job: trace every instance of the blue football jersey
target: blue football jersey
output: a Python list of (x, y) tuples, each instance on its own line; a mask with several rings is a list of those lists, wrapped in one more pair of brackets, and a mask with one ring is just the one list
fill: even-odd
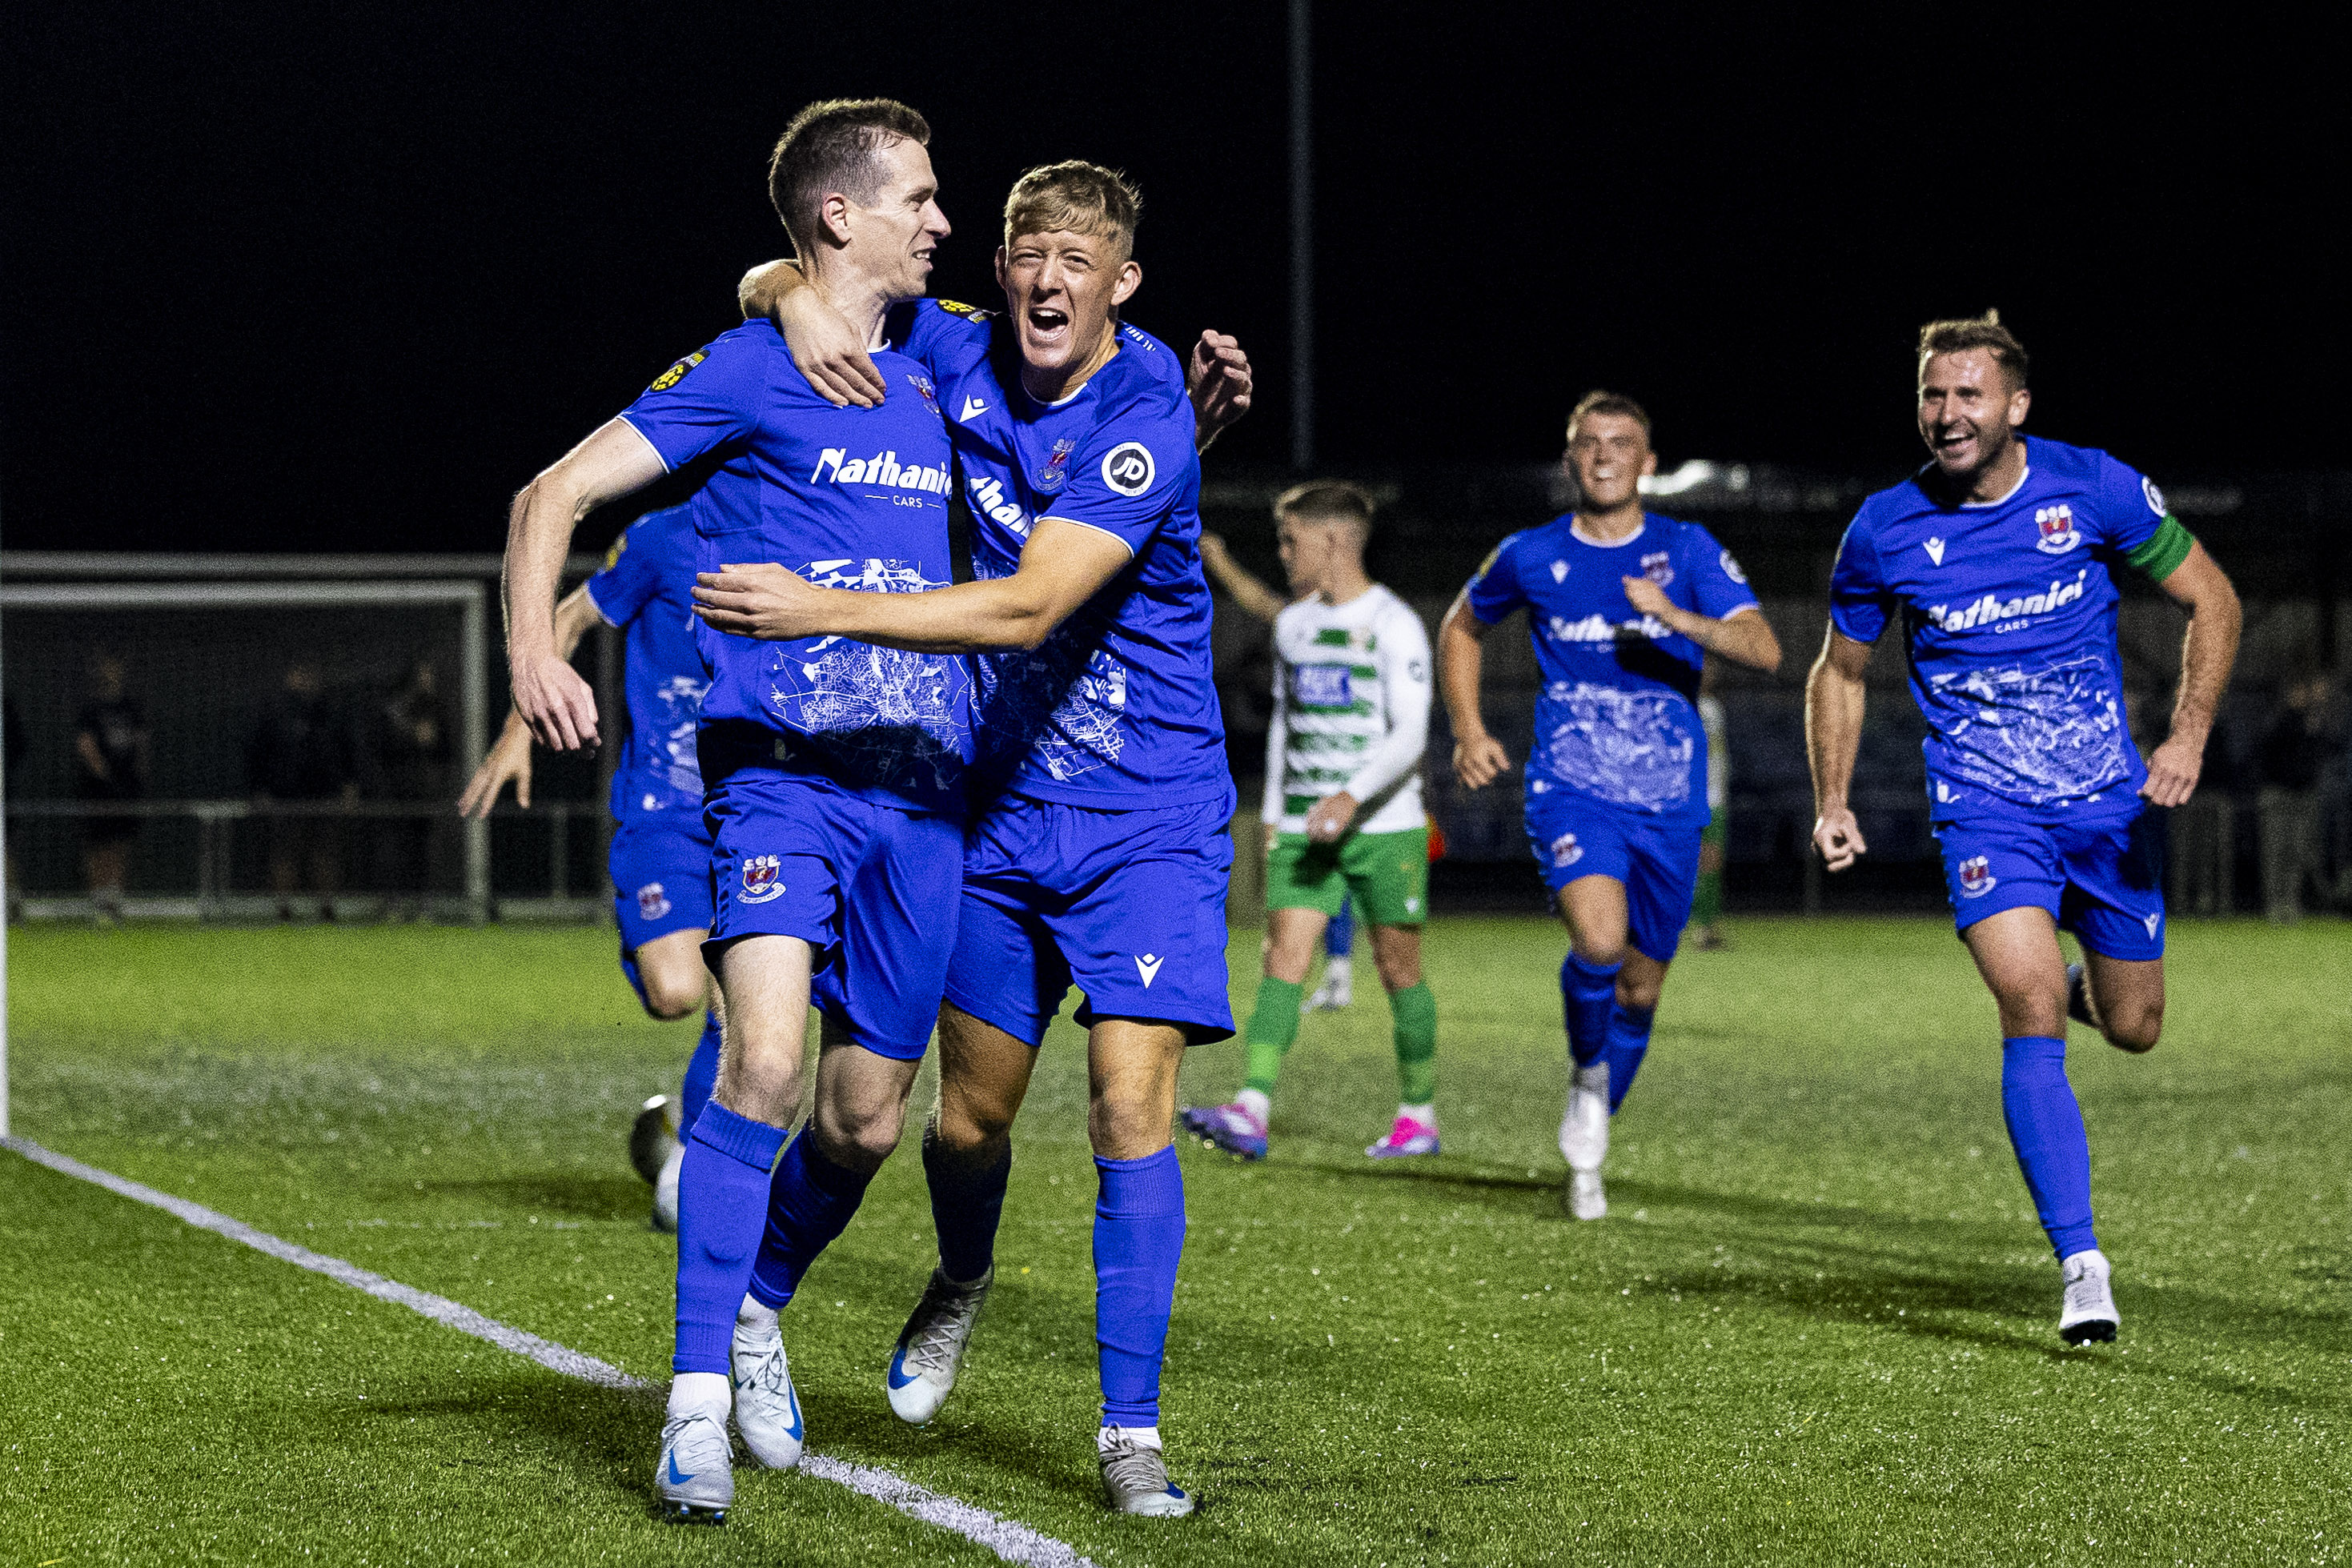
[(1632, 608), (1622, 578), (1647, 576), (1680, 608), (1718, 619), (1757, 601), (1734, 557), (1701, 526), (1648, 514), (1632, 538), (1613, 544), (1596, 543), (1580, 535), (1570, 514), (1505, 538), (1472, 579), (1466, 591), (1472, 613), (1489, 625), (1525, 606), (1542, 685), (1536, 706), (1534, 739), (1526, 768), (1526, 789), (1531, 797), (1563, 789), (1613, 807), (1678, 821), (1706, 820), (1706, 733), (1695, 706), (1705, 654), (1697, 643)]
[[(929, 376), (912, 359), (882, 350), (873, 359), (895, 392), (877, 409), (836, 408), (817, 394), (795, 367), (772, 324), (763, 319), (729, 332), (665, 372), (622, 416), (649, 442), (671, 471), (705, 458), (716, 465), (684, 508), (695, 522), (698, 570), (717, 570), (722, 564), (779, 562), (820, 586), (883, 592), (926, 591), (951, 581), (947, 500), (952, 469), (950, 448)], [(717, 632), (697, 619), (696, 641), (711, 682), (702, 707), (704, 725), (751, 723), (776, 732), (772, 767), (821, 774), (869, 797), (924, 810), (961, 810), (971, 747), (971, 678), (963, 660), (891, 649), (831, 637), (773, 643)]]
[(2026, 438), (2027, 472), (2009, 497), (1979, 506), (1939, 499), (1928, 466), (1906, 483), (1866, 498), (1843, 538), (1832, 579), (1832, 622), (1855, 642), (1874, 643), (1898, 612), (1904, 624), (1912, 692), (1930, 730), (1924, 744), (1932, 810), (1937, 818), (2134, 810), (2146, 770), (2126, 728), (2117, 635), (2117, 568), (2157, 533), (2166, 516), (2162, 494), (2143, 476), (2102, 452)]
[(631, 730), (612, 782), (611, 810), (622, 822), (662, 811), (686, 811), (698, 821), (703, 792), (697, 755), (697, 730), (709, 679), (696, 639), (690, 593), (697, 570), (698, 536), (688, 507), (678, 507), (648, 514), (625, 529), (585, 589), (603, 620), (625, 632), (624, 685)]
[(1056, 517), (1110, 533), (1132, 552), (1130, 562), (1036, 649), (976, 659), (978, 718), (988, 781), (1033, 799), (1107, 809), (1181, 805), (1217, 798), (1232, 789), (1211, 655), (1212, 602), (1198, 553), (1200, 470), (1181, 359), (1135, 327), (1120, 326), (1118, 352), (1073, 396), (1055, 405), (1038, 405), (1019, 386), (1017, 353), (998, 336), (987, 312), (928, 299), (893, 318), (893, 336), (933, 373), (954, 437), (976, 528), (972, 570), (982, 579), (1011, 575), (1037, 517)]

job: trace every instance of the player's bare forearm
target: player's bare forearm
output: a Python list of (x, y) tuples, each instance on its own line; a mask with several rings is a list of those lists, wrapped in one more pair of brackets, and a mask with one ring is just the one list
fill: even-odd
[(886, 399), (887, 387), (868, 351), (868, 344), (791, 259), (782, 259), (752, 267), (739, 283), (738, 303), (746, 319), (771, 319), (784, 340), (794, 364), (814, 390), (836, 406), (878, 407)]
[(1832, 626), (1826, 633), (1822, 651), (1809, 674), (1806, 691), (1805, 724), (1808, 757), (1816, 801), (1814, 844), (1831, 871), (1842, 871), (1867, 849), (1850, 805), (1850, 788), (1865, 708), (1866, 692), (1864, 676), (1872, 646), (1845, 638)]
[(914, 594), (884, 594), (816, 588), (779, 564), (726, 565), (719, 572), (699, 574), (694, 592), (696, 614), (719, 632), (770, 641), (833, 636), (924, 653), (954, 653), (1032, 649), (1132, 559), (1124, 544), (1108, 533), (1063, 519), (1040, 519), (1013, 575)]
[(1208, 575), (1246, 614), (1271, 622), (1284, 607), (1283, 601), (1268, 585), (1234, 561), (1225, 542), (1219, 534), (1202, 533), (1200, 542), (1200, 554)]
[(780, 258), (751, 267), (739, 282), (738, 301), (744, 320), (772, 318), (784, 296), (806, 284), (793, 258)]
[(1622, 579), (1632, 608), (1699, 645), (1705, 652), (1766, 673), (1776, 671), (1782, 656), (1777, 639), (1759, 608), (1750, 603), (1720, 619), (1675, 606), (1659, 586), (1646, 578), (1630, 576)]
[(2189, 555), (2160, 586), (2189, 612), (2189, 621), (2183, 643), (2181, 676), (2168, 738), (2151, 754), (2141, 794), (2160, 806), (2184, 805), (2193, 793), (2200, 777), (2203, 753), (2216, 710), (2233, 665), (2242, 627), (2242, 610), (2231, 582), (2200, 544), (2193, 544)]
[(1466, 592), (1458, 596), (1441, 626), (1438, 649), (1439, 687), (1455, 738), (1453, 764), (1457, 779), (1467, 789), (1481, 789), (1509, 769), (1508, 755), (1486, 729), (1480, 705), (1484, 635), (1489, 629), (1471, 610)]
[(508, 652), (515, 705), (540, 740), (557, 750), (597, 744), (594, 697), (558, 648), (553, 600), (570, 543), (579, 520), (600, 505), (634, 492), (662, 476), (665, 465), (648, 442), (625, 422), (616, 418), (604, 424), (523, 489), (512, 504), (503, 576)]

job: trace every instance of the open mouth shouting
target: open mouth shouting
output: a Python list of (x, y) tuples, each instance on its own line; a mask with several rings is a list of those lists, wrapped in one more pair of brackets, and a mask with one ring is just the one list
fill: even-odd
[(1028, 346), (1045, 357), (1053, 357), (1069, 347), (1072, 324), (1068, 310), (1057, 304), (1033, 304), (1024, 309), (1023, 317)]

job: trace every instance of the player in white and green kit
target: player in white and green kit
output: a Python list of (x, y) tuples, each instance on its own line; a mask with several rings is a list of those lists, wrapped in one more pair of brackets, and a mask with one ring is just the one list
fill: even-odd
[(1397, 595), (1369, 579), (1362, 559), (1373, 514), (1370, 498), (1351, 484), (1321, 481), (1293, 487), (1275, 504), (1283, 561), (1298, 599), (1276, 617), (1275, 714), (1269, 737), (1265, 803), (1268, 935), (1263, 979), (1246, 1030), (1247, 1082), (1233, 1103), (1186, 1109), (1185, 1126), (1244, 1158), (1264, 1157), (1272, 1096), (1284, 1056), (1297, 1037), (1305, 977), (1327, 924), (1350, 895), (1369, 927), (1375, 963), (1391, 1002), (1402, 1091), (1391, 1133), (1366, 1151), (1376, 1159), (1436, 1153), (1440, 1145), (1433, 1102), (1436, 1007), (1421, 973), (1420, 932), (1426, 916), (1428, 822), (1422, 804), (1420, 774), (1433, 691), (1430, 646), (1420, 619)]

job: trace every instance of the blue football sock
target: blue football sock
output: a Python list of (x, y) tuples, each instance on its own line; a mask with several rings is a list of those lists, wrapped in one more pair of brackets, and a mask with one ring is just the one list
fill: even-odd
[(677, 1288), (677, 1336), (673, 1367), (677, 1373), (727, 1373), (730, 1368), (730, 1342), (760, 1237), (761, 1204), (784, 1130), (744, 1117), (716, 1102), (708, 1104), (687, 1139), (680, 1177)]
[(2002, 1103), (2010, 1137), (2042, 1225), (2059, 1259), (2098, 1246), (2093, 1229), (2087, 1134), (2078, 1104), (2064, 1071), (2065, 1040), (2053, 1037), (2013, 1037), (2003, 1040)]
[(1602, 967), (1589, 964), (1570, 949), (1560, 970), (1565, 1024), (1572, 1059), (1578, 1066), (1588, 1066), (1601, 1059), (1608, 1044), (1615, 999), (1615, 982), (1620, 965)]
[(1097, 1285), (1097, 1324), (1104, 1426), (1156, 1427), (1159, 1420), (1160, 1377), (1186, 1222), (1182, 1179), (1173, 1147), (1135, 1161), (1096, 1158), (1099, 1185), (1093, 1243)]
[(979, 1163), (957, 1155), (940, 1142), (935, 1125), (926, 1125), (922, 1144), (922, 1155), (939, 1245), (940, 1268), (950, 1281), (961, 1284), (977, 1281), (992, 1268), (994, 1242), (1008, 1184), (1012, 1155), (1009, 1138), (997, 1156)]
[(1610, 1111), (1612, 1115), (1618, 1111), (1638, 1071), (1648, 1050), (1655, 1010), (1641, 1011), (1620, 1005), (1614, 1007), (1605, 1055), (1610, 1070), (1609, 1082)]
[(749, 1294), (768, 1307), (781, 1308), (790, 1301), (806, 1270), (846, 1226), (861, 1204), (872, 1175), (839, 1166), (824, 1155), (805, 1125), (777, 1164), (768, 1195), (767, 1223), (749, 1283)]
[(704, 1030), (687, 1068), (681, 1086), (678, 1124), (681, 1139), (688, 1134), (712, 1094), (719, 1069), (721, 1032), (719, 1021), (715, 1010), (707, 1010)]
[(1343, 958), (1351, 955), (1354, 925), (1351, 900), (1344, 897), (1339, 911), (1327, 925), (1325, 942), (1327, 956)]

